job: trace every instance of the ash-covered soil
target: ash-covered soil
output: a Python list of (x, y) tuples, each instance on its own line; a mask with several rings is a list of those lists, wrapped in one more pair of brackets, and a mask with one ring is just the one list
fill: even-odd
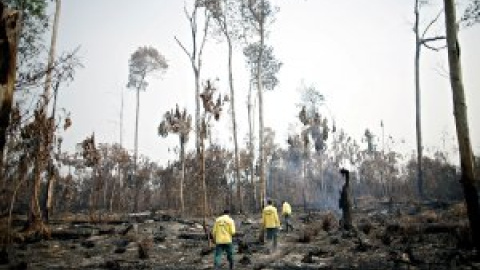
[[(477, 252), (472, 249), (468, 231), (468, 224), (463, 204), (428, 203), (422, 204), (365, 202), (354, 210), (354, 231), (344, 231), (339, 228), (337, 218), (329, 212), (313, 211), (306, 213), (294, 212), (294, 232), (279, 231), (279, 249), (274, 253), (269, 253), (267, 246), (259, 241), (260, 230), (259, 215), (233, 215), (239, 233), (235, 238), (235, 269), (450, 269), (480, 269), (480, 260)], [(200, 219), (179, 217), (159, 212), (153, 214), (137, 217), (135, 223), (130, 219), (125, 218), (99, 224), (91, 224), (72, 219), (52, 222), (50, 240), (25, 239), (8, 246), (8, 256), (3, 251), (0, 257), (0, 269), (207, 269), (213, 269), (213, 252), (209, 245)], [(228, 270), (226, 257), (222, 268)], [(214, 220), (213, 216), (208, 220), (210, 228)]]

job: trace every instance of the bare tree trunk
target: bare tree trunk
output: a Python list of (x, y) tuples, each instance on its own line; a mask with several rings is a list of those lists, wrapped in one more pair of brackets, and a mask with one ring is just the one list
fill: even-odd
[(206, 219), (208, 210), (207, 191), (205, 169), (205, 145), (204, 141), (205, 137), (204, 137), (206, 132), (205, 127), (206, 126), (204, 120), (202, 120), (202, 125), (200, 139), (201, 137), (200, 143), (201, 155), (200, 168), (202, 185), (203, 193), (203, 221), (205, 225), (206, 223)]
[(249, 145), (250, 165), (249, 163), (250, 169), (251, 179), (250, 179), (252, 187), (253, 210), (256, 210), (255, 209), (257, 205), (257, 192), (255, 180), (255, 172), (254, 159), (255, 155), (254, 148), (254, 128), (253, 119), (254, 121), (253, 111), (254, 107), (252, 103), (252, 83), (250, 83), (249, 91), (248, 96), (248, 105), (247, 103), (248, 108), (248, 112), (249, 134)]
[(415, 36), (415, 77), (416, 117), (416, 126), (417, 148), (417, 188), (420, 199), (424, 199), (423, 182), (423, 176), (422, 161), (423, 153), (422, 155), (423, 147), (422, 142), (421, 119), (421, 105), (420, 82), (420, 59), (421, 49), (422, 45), (419, 30), (420, 17), (419, 12), (419, 0), (415, 0), (415, 24), (414, 28)]
[(123, 91), (122, 89), (121, 96), (121, 100), (120, 117), (120, 143), (120, 148), (123, 148), (123, 119), (124, 101)]
[[(38, 225), (43, 226), (39, 201), (39, 197), (41, 182), (41, 172), (43, 167), (40, 155), (37, 154), (36, 157), (33, 173), (33, 184), (31, 193), (30, 198), (30, 207), (28, 223), (29, 227), (33, 229), (37, 227)], [(44, 152), (39, 148), (42, 148), (40, 141), (37, 141), (37, 152)]]
[(10, 123), (10, 115), (12, 107), (16, 76), (16, 69), (17, 51), (20, 27), (20, 12), (10, 10), (4, 6), (3, 2), (0, 2), (0, 85), (0, 177), (0, 181), (4, 181), (3, 176), (3, 167), (4, 150), (6, 142), (7, 130)]
[(233, 50), (231, 40), (227, 33), (226, 35), (228, 46), (228, 56), (229, 78), (230, 93), (231, 109), (231, 113), (233, 133), (234, 146), (235, 166), (235, 174), (237, 189), (237, 198), (238, 208), (240, 212), (243, 212), (243, 199), (241, 195), (241, 188), (239, 167), (240, 161), (239, 162), (238, 145), (237, 132), (235, 112), (235, 107), (234, 88), (233, 77), (232, 56)]
[(134, 207), (133, 211), (136, 212), (138, 211), (139, 189), (140, 189), (138, 181), (137, 173), (138, 145), (138, 134), (139, 118), (140, 96), (140, 88), (137, 89), (136, 98), (136, 121), (135, 126), (134, 157), (134, 170), (133, 174), (135, 190), (134, 193)]
[[(44, 97), (43, 109), (46, 114), (48, 107), (52, 77), (52, 71), (55, 59), (56, 43), (57, 38), (59, 21), (61, 10), (61, 0), (56, 0), (56, 7), (50, 47), (49, 52), (49, 56), (47, 68), (45, 84), (44, 91)], [(53, 198), (52, 199), (55, 179), (55, 176), (52, 170), (52, 168), (48, 168), (49, 174), (47, 188), (47, 196), (44, 207), (44, 220), (48, 222), (52, 206)], [(46, 151), (48, 151), (48, 156), (52, 155), (51, 154), (51, 143), (46, 139)], [(49, 164), (49, 166), (53, 164)]]
[(89, 199), (89, 209), (90, 221), (93, 222), (95, 221), (96, 200), (97, 196), (96, 197), (97, 189), (97, 181), (95, 171), (95, 169), (93, 169), (92, 178), (91, 189)]
[(122, 181), (120, 186), (121, 190), (121, 195), (124, 195), (119, 198), (118, 204), (118, 208), (126, 212), (130, 210), (129, 202), (127, 201), (129, 198), (130, 194), (127, 182), (128, 180), (128, 173), (127, 168), (124, 167), (122, 170), (122, 177), (121, 175)]
[[(120, 147), (120, 151), (123, 147), (123, 118), (124, 102), (123, 89), (121, 93), (121, 97), (120, 116), (119, 114), (120, 120), (120, 143), (119, 141)], [(118, 193), (122, 192), (122, 183), (121, 185), (122, 177), (122, 173), (120, 164), (118, 164)], [(114, 211), (113, 210), (114, 195), (115, 187), (115, 183), (112, 189), (112, 192), (110, 200), (110, 212)], [(120, 203), (118, 200), (116, 209), (118, 210), (120, 205)]]
[(382, 186), (383, 186), (383, 193), (382, 197), (386, 197), (390, 196), (388, 189), (388, 181), (386, 173), (385, 174), (386, 168), (385, 150), (384, 137), (384, 129), (383, 120), (381, 120), (382, 140), (381, 162), (380, 164), (381, 166), (380, 174)]
[(52, 204), (53, 206), (54, 187), (55, 181), (57, 176), (53, 167), (53, 165), (49, 165), (47, 170), (48, 172), (47, 193), (44, 210), (44, 215), (43, 217), (45, 221), (48, 221), (53, 212), (53, 209)]
[(52, 32), (51, 41), (49, 52), (49, 55), (47, 67), (46, 77), (44, 89), (44, 97), (43, 97), (45, 101), (44, 104), (48, 104), (47, 100), (49, 99), (51, 85), (52, 77), (52, 71), (55, 59), (56, 43), (58, 31), (59, 20), (61, 9), (61, 0), (56, 0), (56, 6), (54, 20), (53, 28)]
[(112, 213), (113, 211), (113, 203), (115, 195), (116, 188), (117, 184), (114, 182), (113, 182), (111, 190), (110, 198), (109, 203), (109, 212)]
[[(262, 209), (265, 203), (266, 197), (266, 191), (265, 168), (265, 164), (264, 141), (264, 130), (263, 107), (263, 94), (262, 71), (261, 67), (263, 57), (264, 43), (264, 32), (263, 15), (261, 15), (260, 30), (260, 43), (259, 56), (257, 66), (257, 86), (259, 102), (259, 152), (260, 170), (261, 196), (261, 205), (260, 209)], [(262, 3), (263, 6), (263, 0)]]
[(195, 140), (196, 145), (197, 155), (200, 154), (201, 143), (200, 142), (201, 138), (199, 138), (201, 130), (200, 125), (200, 120), (201, 122), (200, 115), (200, 69), (198, 68), (193, 64), (195, 60), (193, 58), (192, 62), (192, 66), (194, 71), (195, 83), (195, 135)]
[[(326, 188), (326, 180), (323, 174), (324, 173), (320, 173), (320, 190), (323, 192), (325, 192)], [(319, 169), (320, 172), (324, 171), (323, 170), (323, 160), (320, 155), (317, 154), (317, 162)], [(338, 163), (335, 163), (335, 166), (338, 166)], [(334, 143), (335, 145), (335, 142)]]
[(277, 162), (272, 159), (271, 158), (269, 165), (269, 183), (271, 190), (271, 196), (274, 198), (279, 198), (278, 195), (277, 182), (278, 178), (277, 175), (277, 171), (275, 167), (274, 166), (274, 162)]
[[(101, 204), (102, 210), (108, 210), (107, 205), (107, 200), (108, 192), (109, 182), (110, 177), (109, 175), (103, 179), (103, 198)], [(112, 189), (113, 187), (114, 181), (112, 180), (110, 180), (111, 183), (112, 181)]]
[(448, 55), (450, 74), (450, 79), (453, 96), (454, 115), (460, 154), (460, 162), (462, 171), (461, 182), (463, 187), (473, 241), (476, 248), (480, 250), (480, 211), (478, 193), (475, 181), (475, 169), (474, 159), (469, 132), (466, 102), (464, 92), (464, 88), (462, 80), (460, 53), (460, 47), (457, 36), (457, 30), (455, 5), (454, 0), (444, 0), (445, 12), (445, 20), (447, 37)]
[(201, 43), (198, 47), (197, 40), (197, 34), (198, 29), (197, 18), (197, 13), (199, 6), (195, 5), (190, 15), (189, 15), (185, 7), (184, 11), (186, 16), (189, 21), (192, 39), (192, 50), (190, 53), (184, 46), (175, 36), (175, 40), (189, 58), (195, 78), (195, 142), (197, 154), (200, 154), (200, 123), (201, 119), (200, 112), (200, 78), (202, 63), (202, 56), (204, 47), (206, 42), (210, 18), (206, 9), (205, 10), (205, 22), (203, 30), (203, 35), (201, 38)]
[[(94, 214), (96, 210), (98, 215), (95, 222), (101, 222), (102, 218), (101, 216), (100, 201), (101, 196), (102, 192), (102, 178), (100, 170), (98, 167), (100, 165), (95, 165), (94, 169), (93, 170), (93, 187), (92, 189), (94, 190), (93, 194), (92, 213)], [(94, 216), (92, 216), (93, 220), (95, 220)]]
[(305, 142), (304, 140), (303, 151), (304, 149), (303, 158), (302, 170), (303, 180), (303, 187), (302, 191), (303, 203), (304, 212), (308, 211), (307, 210), (306, 187), (307, 189), (307, 145), (306, 147)]
[(183, 189), (185, 178), (185, 145), (183, 135), (180, 135), (180, 154), (181, 170), (180, 189), (179, 188), (180, 193), (180, 197), (181, 213), (183, 215), (185, 210), (184, 199), (184, 193)]

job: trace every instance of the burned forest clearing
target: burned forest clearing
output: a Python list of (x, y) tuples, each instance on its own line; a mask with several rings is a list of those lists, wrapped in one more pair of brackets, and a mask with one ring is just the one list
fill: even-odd
[[(479, 269), (480, 263), (475, 258), (479, 255), (469, 248), (472, 244), (468, 237), (468, 225), (464, 206), (460, 204), (449, 205), (438, 203), (425, 204), (377, 202), (367, 200), (359, 202), (353, 213), (355, 229), (348, 231), (340, 229), (337, 217), (330, 212), (295, 213), (293, 220), (294, 230), (289, 232), (279, 231), (279, 249), (274, 253), (269, 253), (267, 247), (259, 241), (260, 230), (259, 215), (231, 215), (237, 224), (238, 232), (234, 239), (235, 250), (234, 255), (235, 269)], [(177, 217), (166, 213), (158, 212), (134, 216), (106, 216), (102, 224), (90, 223), (87, 217), (78, 215), (51, 221), (51, 236), (49, 240), (37, 241), (34, 236), (13, 245), (14, 262), (10, 264), (20, 268), (23, 263), (27, 269), (213, 269), (212, 250), (205, 235), (201, 219)], [(211, 227), (214, 219), (209, 219), (207, 226)]]
[(338, 1), (207, 0), (101, 0), (1, 0), (0, 14), (0, 269), (259, 269), (268, 270), (318, 269), (466, 269), (480, 269), (480, 120), (479, 72), (480, 68), (480, 0)]

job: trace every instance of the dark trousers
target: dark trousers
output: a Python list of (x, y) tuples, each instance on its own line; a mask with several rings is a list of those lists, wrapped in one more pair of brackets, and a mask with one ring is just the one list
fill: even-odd
[(293, 230), (293, 226), (291, 224), (291, 220), (290, 222), (291, 216), (287, 214), (285, 215), (284, 216), (284, 221), (285, 227), (285, 231), (288, 232), (289, 227), (292, 232)]
[(277, 245), (277, 233), (278, 229), (276, 228), (266, 228), (266, 234), (267, 242), (272, 241), (272, 250), (275, 251), (276, 251)]
[(233, 245), (234, 244), (231, 243), (227, 244), (216, 244), (214, 258), (214, 263), (215, 269), (219, 269), (222, 255), (225, 251), (227, 255), (227, 259), (229, 262), (229, 269), (233, 269), (234, 262), (233, 257)]

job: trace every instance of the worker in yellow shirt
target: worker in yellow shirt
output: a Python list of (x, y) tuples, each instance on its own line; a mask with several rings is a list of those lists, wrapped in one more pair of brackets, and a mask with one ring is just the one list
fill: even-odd
[(233, 269), (234, 264), (233, 255), (233, 251), (232, 236), (236, 233), (235, 228), (235, 224), (233, 220), (229, 215), (229, 210), (225, 210), (222, 216), (218, 217), (216, 220), (212, 231), (213, 239), (216, 245), (215, 247), (214, 262), (215, 269), (219, 269), (222, 253), (226, 252), (229, 263), (229, 269)]
[(263, 227), (266, 231), (267, 241), (272, 241), (272, 250), (276, 252), (277, 244), (277, 233), (280, 226), (280, 223), (277, 210), (273, 205), (271, 200), (267, 200), (267, 206), (263, 209), (262, 214), (262, 225)]
[(290, 218), (291, 218), (292, 211), (291, 207), (289, 203), (285, 201), (283, 201), (282, 204), (282, 215), (284, 219), (285, 227), (285, 231), (288, 232), (289, 227), (293, 232), (293, 227), (291, 224)]

